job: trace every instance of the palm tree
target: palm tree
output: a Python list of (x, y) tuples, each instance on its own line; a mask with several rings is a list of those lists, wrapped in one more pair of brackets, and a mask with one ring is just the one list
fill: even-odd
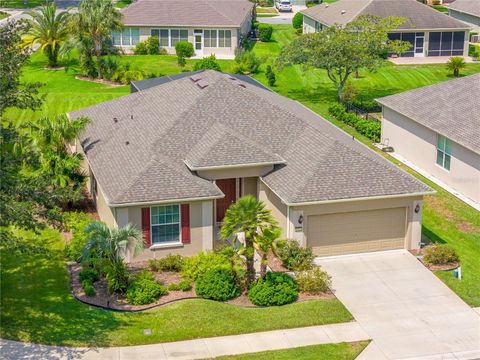
[(466, 67), (466, 64), (463, 58), (461, 57), (450, 57), (450, 58), (446, 65), (448, 70), (453, 71), (453, 75), (458, 78), (460, 70)]
[(254, 238), (254, 247), (256, 251), (260, 254), (261, 258), (260, 272), (260, 276), (263, 277), (266, 275), (268, 260), (267, 258), (269, 251), (275, 247), (275, 241), (278, 240), (281, 235), (282, 229), (276, 226), (271, 226), (273, 227), (264, 229), (262, 234), (260, 234)]
[(105, 45), (110, 41), (112, 31), (120, 31), (123, 26), (121, 12), (115, 6), (112, 0), (83, 0), (78, 7), (78, 13), (72, 15), (72, 20), (71, 25), (75, 34), (76, 39), (82, 52), (83, 57), (90, 61), (93, 56), (97, 56), (96, 57), (99, 74), (101, 78), (101, 68), (98, 64), (105, 49)]
[(244, 233), (245, 243), (245, 249), (244, 254), (246, 259), (247, 271), (247, 276), (246, 278), (247, 286), (255, 280), (254, 255), (254, 248), (253, 246), (254, 240), (258, 235), (263, 234), (270, 229), (276, 227), (276, 222), (272, 215), (263, 202), (259, 201), (250, 194), (241, 198), (235, 203), (230, 206), (226, 212), (220, 232), (221, 238), (226, 239), (233, 237), (237, 238), (239, 233)]
[(85, 232), (87, 242), (80, 260), (87, 260), (93, 257), (102, 258), (106, 258), (112, 266), (123, 262), (123, 258), (130, 247), (130, 241), (133, 241), (134, 257), (143, 249), (143, 237), (141, 231), (129, 224), (121, 228), (116, 228), (110, 229), (107, 225), (102, 222), (92, 222), (86, 227)]
[(32, 16), (29, 20), (30, 28), (27, 34), (23, 37), (24, 45), (27, 46), (32, 46), (39, 43), (41, 51), (47, 55), (49, 68), (58, 66), (59, 51), (61, 47), (65, 42), (69, 35), (69, 21), (70, 14), (66, 11), (62, 11), (56, 14), (57, 9), (54, 1), (46, 4), (37, 11), (29, 11), (28, 15)]

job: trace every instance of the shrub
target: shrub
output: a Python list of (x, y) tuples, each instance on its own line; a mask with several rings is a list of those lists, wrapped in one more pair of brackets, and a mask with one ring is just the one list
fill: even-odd
[(460, 261), (458, 255), (454, 249), (447, 245), (432, 245), (425, 248), (424, 253), (424, 260), (427, 264), (434, 265), (444, 265)]
[(91, 297), (95, 296), (95, 290), (93, 284), (89, 281), (85, 281), (83, 282), (82, 283), (82, 287), (86, 296)]
[(157, 259), (151, 259), (149, 262), (150, 268), (154, 271), (169, 271), (180, 272), (182, 269), (185, 262), (185, 258), (180, 255), (169, 254), (163, 258)]
[(118, 61), (111, 57), (102, 57), (99, 61), (99, 71), (102, 75), (103, 79), (108, 80), (112, 80), (113, 77), (120, 67)]
[(190, 291), (192, 288), (191, 282), (187, 280), (183, 280), (178, 284), (181, 291)]
[(186, 259), (182, 272), (182, 276), (183, 278), (191, 281), (195, 281), (201, 276), (206, 273), (209, 269), (216, 268), (229, 268), (230, 266), (229, 259), (225, 255), (212, 252), (200, 252), (194, 256)]
[(375, 142), (379, 142), (381, 134), (381, 123), (377, 121), (372, 121), (361, 118), (352, 113), (348, 113), (345, 108), (342, 104), (334, 104), (329, 108), (329, 112), (338, 120), (343, 122), (355, 128), (359, 132)]
[(331, 285), (331, 277), (326, 271), (322, 271), (320, 267), (315, 267), (309, 270), (301, 271), (295, 273), (295, 278), (298, 285), (300, 291), (308, 293), (313, 294), (323, 293), (328, 291)]
[(208, 57), (206, 57), (200, 60), (194, 64), (193, 70), (195, 71), (205, 69), (212, 69), (217, 71), (221, 71), (221, 67), (216, 60), (215, 54), (214, 56), (213, 54)]
[(268, 82), (269, 86), (274, 86), (276, 81), (276, 77), (275, 74), (272, 69), (271, 65), (268, 65), (266, 71), (266, 75)]
[(258, 36), (260, 41), (265, 42), (269, 42), (271, 39), (273, 31), (273, 27), (272, 26), (268, 24), (260, 23), (258, 27)]
[(127, 288), (128, 284), (128, 274), (126, 266), (123, 262), (120, 262), (115, 264), (110, 265), (106, 270), (106, 278), (108, 286), (109, 293), (124, 293)]
[(175, 46), (176, 53), (177, 57), (178, 65), (182, 67), (186, 66), (186, 58), (190, 58), (194, 54), (194, 50), (193, 46), (190, 42), (186, 41), (179, 41)]
[(294, 16), (292, 20), (292, 25), (294, 29), (302, 29), (303, 25), (303, 14), (299, 12), (297, 12)]
[(81, 282), (88, 281), (92, 283), (93, 283), (99, 279), (98, 273), (93, 268), (89, 267), (82, 269), (79, 274), (80, 283)]
[(233, 72), (246, 75), (256, 73), (261, 63), (260, 58), (252, 51), (241, 51), (236, 54), (235, 60), (235, 64), (233, 67)]
[(167, 286), (168, 291), (180, 291), (180, 285), (176, 283), (172, 283)]
[(160, 48), (159, 51), (159, 55), (168, 55), (168, 51), (164, 48)]
[(163, 286), (158, 283), (154, 278), (152, 273), (147, 271), (139, 274), (135, 280), (128, 285), (126, 297), (129, 303), (135, 305), (142, 305), (149, 304), (155, 302), (158, 297), (168, 294), (168, 290)]
[(159, 41), (158, 37), (152, 36), (150, 36), (145, 40), (137, 43), (134, 49), (134, 54), (137, 55), (158, 55), (160, 51), (159, 42)]
[(381, 112), (381, 107), (376, 101), (372, 100), (355, 100), (351, 102), (354, 106), (363, 110), (370, 113), (375, 112)]
[(292, 303), (297, 299), (298, 293), (298, 288), (292, 277), (284, 273), (280, 273), (268, 272), (264, 279), (259, 279), (251, 288), (248, 293), (248, 297), (252, 303), (258, 306), (277, 306)]
[(138, 42), (135, 47), (133, 52), (134, 52), (135, 55), (145, 55), (147, 54), (147, 50), (146, 41), (140, 41), (142, 42)]
[(80, 59), (80, 71), (82, 75), (89, 77), (89, 78), (94, 79), (98, 77), (98, 71), (96, 63), (93, 59), (92, 57), (82, 56)]
[(72, 237), (70, 240), (69, 244), (66, 245), (65, 250), (65, 254), (68, 259), (72, 261), (78, 261), (81, 256), (87, 242), (86, 238), (85, 229), (91, 220), (86, 214), (78, 212), (69, 212), (65, 214), (64, 219), (66, 229), (72, 232)]
[(277, 248), (275, 249), (275, 253), (280, 259), (285, 267), (290, 270), (300, 271), (304, 270), (308, 270), (312, 268), (312, 262), (314, 258), (311, 248), (305, 248), (299, 245), (299, 243), (295, 240), (282, 240), (277, 243)]
[(236, 297), (241, 293), (235, 281), (232, 270), (227, 268), (212, 268), (199, 277), (196, 283), (196, 294), (203, 298), (221, 301), (225, 301)]

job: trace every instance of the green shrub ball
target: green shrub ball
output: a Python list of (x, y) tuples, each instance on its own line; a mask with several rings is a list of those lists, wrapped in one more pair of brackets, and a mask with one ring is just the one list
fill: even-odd
[(209, 270), (198, 279), (196, 285), (196, 292), (197, 296), (207, 299), (221, 301), (225, 301), (236, 297), (241, 293), (235, 281), (232, 270), (228, 268), (213, 268)]
[(276, 306), (288, 304), (296, 301), (298, 294), (298, 287), (293, 278), (287, 274), (283, 273), (268, 272), (264, 279), (259, 279), (251, 288), (248, 293), (248, 297), (252, 303), (258, 306)]

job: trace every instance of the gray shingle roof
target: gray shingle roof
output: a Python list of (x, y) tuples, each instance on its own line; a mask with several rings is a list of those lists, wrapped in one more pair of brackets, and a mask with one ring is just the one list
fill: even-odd
[(455, 0), (454, 2), (450, 4), (448, 8), (457, 11), (469, 14), (478, 17), (480, 17), (480, 1), (478, 0)]
[(183, 26), (188, 27), (199, 26), (240, 27), (245, 20), (251, 13), (253, 4), (247, 0), (140, 0), (122, 10), (123, 16), (123, 21), (126, 26)]
[(379, 103), (396, 111), (421, 124), (479, 154), (480, 151), (480, 73), (430, 86), (424, 87), (377, 99)]
[(340, 0), (331, 4), (321, 4), (303, 11), (303, 14), (316, 20), (328, 26), (335, 24), (345, 25), (362, 15), (373, 15), (382, 18), (390, 16), (397, 16), (407, 18), (407, 22), (400, 26), (399, 29), (468, 29), (467, 25), (453, 18), (415, 0)]
[(93, 120), (80, 139), (93, 172), (111, 204), (163, 201), (173, 199), (218, 196), (222, 194), (213, 183), (199, 177), (186, 166), (186, 160), (199, 165), (252, 163), (285, 161), (264, 177), (263, 181), (287, 203), (295, 203), (392, 195), (403, 195), (428, 192), (430, 188), (398, 168), (300, 104), (272, 92), (214, 71), (204, 71), (201, 76), (208, 86), (202, 89), (187, 77), (71, 113), (71, 117), (88, 116)]

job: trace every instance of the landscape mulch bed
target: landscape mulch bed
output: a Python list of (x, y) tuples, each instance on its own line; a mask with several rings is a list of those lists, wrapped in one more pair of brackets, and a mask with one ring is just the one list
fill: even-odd
[(289, 272), (289, 270), (285, 267), (283, 266), (282, 261), (275, 256), (272, 251), (269, 251), (268, 255), (267, 253), (268, 267), (272, 270), (270, 271), (279, 272)]
[(420, 250), (409, 250), (410, 253), (417, 257), (418, 260), (427, 268), (431, 271), (450, 271), (455, 269), (459, 267), (460, 263), (456, 262), (441, 265), (429, 264), (426, 263), (423, 258), (423, 253), (422, 249), (418, 249)]
[(77, 75), (76, 77), (75, 75), (75, 79), (83, 81), (87, 81), (97, 83), (99, 83), (111, 86), (124, 86), (126, 85), (117, 82), (103, 79), (93, 79), (86, 76)]
[[(79, 280), (79, 273), (82, 269), (82, 265), (77, 263), (68, 263), (68, 269), (70, 274), (71, 284), (71, 289), (74, 297), (83, 302), (95, 306), (120, 311), (139, 311), (146, 310), (177, 301), (197, 298), (194, 287), (189, 291), (169, 291), (168, 295), (161, 296), (156, 302), (145, 305), (134, 305), (128, 304), (124, 296), (114, 295), (109, 294), (106, 280), (102, 278), (94, 284), (96, 294), (92, 297), (86, 296)], [(181, 275), (176, 272), (167, 272), (153, 272), (156, 280), (165, 285), (172, 283), (179, 283), (181, 280)], [(297, 301), (303, 301), (325, 299), (331, 299), (335, 297), (332, 293), (324, 293), (312, 295), (300, 292)], [(226, 303), (237, 306), (248, 307), (258, 307), (250, 302), (245, 291), (237, 298), (227, 301)], [(148, 262), (141, 262), (133, 264), (129, 264), (129, 271), (133, 273), (148, 269)]]

